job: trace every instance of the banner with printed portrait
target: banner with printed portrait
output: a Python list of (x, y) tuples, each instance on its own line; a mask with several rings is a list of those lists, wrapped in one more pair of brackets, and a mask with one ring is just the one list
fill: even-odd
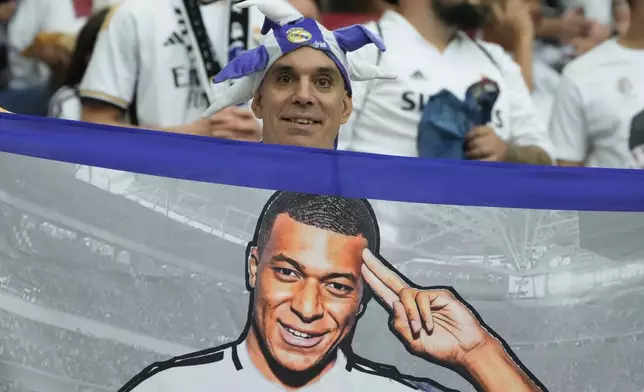
[[(453, 292), (495, 337), (499, 338), (521, 367), (548, 391), (641, 391), (644, 387), (644, 288), (644, 178), (639, 171), (551, 168), (412, 159), (233, 142), (2, 114), (0, 118), (0, 265), (0, 390), (12, 392), (116, 391), (147, 370), (149, 377), (159, 370), (147, 366), (189, 366), (168, 360), (201, 350), (230, 346), (247, 332), (253, 316), (273, 355), (285, 344), (297, 345), (300, 354), (350, 338), (353, 354), (414, 389), (426, 379), (453, 390), (474, 391), (473, 381), (453, 367), (414, 353), (395, 332), (387, 296), (401, 294), (407, 288)], [(440, 309), (433, 308), (435, 336), (440, 336)], [(368, 260), (358, 247), (366, 247), (381, 260)], [(372, 275), (367, 279), (364, 265), (350, 263), (359, 254)], [(328, 276), (325, 268), (342, 264), (342, 268)], [(361, 301), (349, 306), (355, 289)], [(362, 302), (368, 285), (372, 300)], [(355, 335), (345, 333), (355, 324)]]

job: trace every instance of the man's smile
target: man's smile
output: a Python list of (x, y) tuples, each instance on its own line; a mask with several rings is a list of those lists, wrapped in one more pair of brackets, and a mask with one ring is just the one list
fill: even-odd
[(288, 344), (300, 348), (311, 348), (319, 344), (327, 334), (327, 332), (319, 333), (321, 332), (308, 331), (297, 329), (278, 320), (281, 338)]

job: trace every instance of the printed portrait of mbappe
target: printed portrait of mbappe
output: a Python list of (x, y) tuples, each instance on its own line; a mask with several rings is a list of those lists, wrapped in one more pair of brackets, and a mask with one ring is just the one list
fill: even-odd
[(119, 391), (272, 391), (295, 390), (318, 391), (453, 391), (427, 377), (404, 376), (393, 365), (376, 363), (355, 354), (351, 348), (352, 338), (358, 322), (373, 300), (389, 312), (389, 327), (410, 354), (458, 372), (480, 391), (543, 391), (547, 390), (520, 363), (500, 337), (488, 328), (473, 309), (450, 287), (420, 287), (409, 281), (379, 254), (379, 230), (376, 217), (368, 200), (278, 191), (265, 204), (257, 223), (255, 235), (246, 252), (246, 285), (251, 294), (246, 328), (236, 342), (150, 365)]

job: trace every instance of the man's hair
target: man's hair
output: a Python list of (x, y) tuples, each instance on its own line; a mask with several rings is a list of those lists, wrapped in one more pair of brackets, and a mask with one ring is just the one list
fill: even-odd
[(70, 64), (65, 74), (65, 78), (64, 85), (74, 87), (80, 83), (86, 71), (88, 64), (88, 58), (90, 58), (93, 52), (100, 29), (112, 8), (107, 7), (90, 16), (84, 26), (79, 33), (76, 42), (76, 46), (70, 60)]
[(286, 214), (292, 219), (303, 224), (349, 236), (361, 236), (367, 240), (369, 249), (376, 255), (379, 250), (379, 232), (376, 219), (372, 209), (368, 201), (364, 199), (356, 199), (350, 198), (279, 191), (275, 193), (268, 201), (258, 223), (257, 240), (256, 244), (260, 252), (266, 245), (269, 240), (277, 215)]

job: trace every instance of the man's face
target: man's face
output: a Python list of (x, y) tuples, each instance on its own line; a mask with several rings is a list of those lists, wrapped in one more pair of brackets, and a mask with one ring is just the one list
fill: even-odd
[(479, 0), (430, 0), (432, 9), (439, 19), (447, 25), (463, 30), (471, 30), (481, 28), (485, 23), (487, 15), (488, 7)]
[(252, 109), (256, 116), (263, 120), (263, 139), (265, 143), (332, 149), (340, 126), (348, 121), (352, 110), (352, 102), (346, 91), (343, 78), (335, 63), (321, 51), (306, 47), (302, 47), (284, 56), (275, 62), (265, 77), (253, 100)]
[(253, 317), (258, 336), (274, 360), (283, 367), (294, 372), (306, 371), (321, 363), (327, 356), (347, 335), (356, 323), (363, 291), (363, 282), (360, 271), (362, 260), (361, 253), (368, 243), (363, 237), (343, 235), (297, 222), (284, 213), (276, 219), (268, 242), (259, 255), (257, 248), (252, 251), (249, 267), (250, 271), (250, 284), (254, 289)]

